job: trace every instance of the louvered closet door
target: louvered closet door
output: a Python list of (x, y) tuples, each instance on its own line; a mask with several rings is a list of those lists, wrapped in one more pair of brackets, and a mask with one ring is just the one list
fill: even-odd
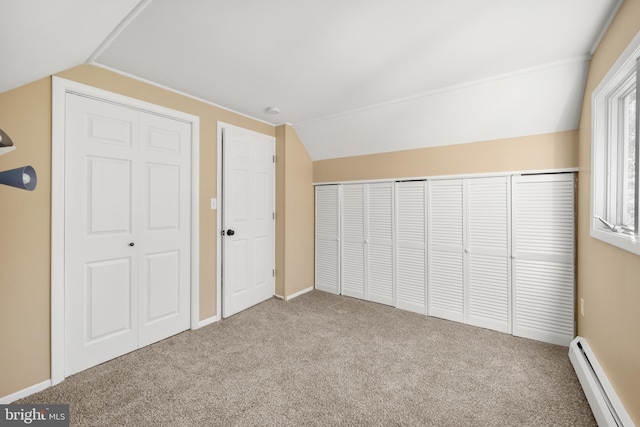
[(509, 333), (511, 332), (510, 311), (510, 205), (510, 185), (508, 177), (467, 179), (468, 204), (467, 209), (467, 243), (466, 247), (467, 287), (467, 323), (473, 325)]
[(457, 179), (450, 180), (438, 180), (429, 182), (429, 262), (428, 311), (429, 315), (460, 322), (464, 322), (464, 264), (463, 259), (464, 237), (464, 191), (463, 180)]
[(513, 188), (513, 252), (514, 298), (513, 335), (568, 346), (574, 335), (574, 174), (549, 174), (547, 175), (514, 176), (512, 184)]
[(367, 300), (389, 305), (394, 305), (394, 286), (393, 267), (394, 263), (393, 236), (394, 187), (392, 182), (386, 183), (375, 183), (366, 185), (367, 192), (366, 227), (366, 235), (365, 244), (367, 256), (366, 263), (367, 270), (365, 287)]
[(315, 288), (324, 291), (336, 294), (340, 294), (340, 244), (339, 240), (340, 224), (340, 214), (339, 210), (340, 204), (340, 187), (336, 185), (316, 186), (315, 214), (316, 222), (315, 257)]
[(427, 202), (426, 181), (414, 181), (412, 182), (398, 182), (395, 189), (396, 203), (396, 307), (423, 314), (427, 314), (426, 305), (426, 295), (427, 285), (426, 276), (427, 268), (426, 258)]
[(342, 220), (341, 256), (342, 261), (341, 270), (341, 294), (348, 296), (365, 299), (365, 217), (365, 185), (361, 184), (342, 185), (342, 206), (341, 210)]

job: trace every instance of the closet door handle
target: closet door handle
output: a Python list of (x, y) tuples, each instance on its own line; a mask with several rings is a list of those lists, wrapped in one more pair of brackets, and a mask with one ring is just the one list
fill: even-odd
[(130, 246), (132, 247), (136, 244), (134, 242), (130, 242), (129, 245)]

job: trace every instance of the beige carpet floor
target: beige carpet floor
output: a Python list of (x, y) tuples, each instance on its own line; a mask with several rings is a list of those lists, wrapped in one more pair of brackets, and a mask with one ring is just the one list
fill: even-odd
[(72, 425), (107, 426), (334, 426), (595, 426), (595, 421), (568, 358), (568, 349), (354, 299), (313, 291), (287, 302), (272, 299), (231, 317), (195, 331), (188, 331), (72, 376), (60, 384), (15, 403), (70, 403)]

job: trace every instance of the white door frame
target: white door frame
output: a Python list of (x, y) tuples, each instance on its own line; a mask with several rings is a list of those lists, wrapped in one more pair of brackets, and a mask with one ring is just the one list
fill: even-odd
[[(275, 138), (265, 134), (219, 121), (217, 123), (217, 141), (216, 188), (217, 207), (216, 224), (217, 237), (216, 246), (216, 285), (217, 291), (216, 298), (217, 304), (216, 311), (218, 320), (222, 318), (222, 237), (221, 233), (222, 229), (222, 218), (224, 210), (223, 201), (223, 188), (222, 184), (223, 176), (223, 146), (223, 130), (226, 128), (233, 128), (240, 129), (245, 132), (254, 132), (262, 137), (269, 137), (273, 139), (274, 143), (274, 154), (276, 141)], [(276, 169), (274, 166), (273, 175), (274, 212), (276, 208)], [(275, 220), (273, 223), (273, 234), (274, 238), (273, 245), (273, 253), (274, 257), (273, 264), (275, 267), (276, 245)], [(275, 293), (275, 277), (274, 279), (274, 295)]]
[(59, 384), (65, 377), (65, 309), (64, 305), (65, 279), (65, 245), (64, 241), (65, 233), (64, 223), (65, 219), (65, 125), (66, 93), (72, 93), (179, 120), (191, 124), (191, 253), (190, 289), (191, 297), (191, 329), (197, 329), (199, 325), (199, 155), (200, 138), (199, 133), (199, 117), (90, 86), (53, 76), (52, 81), (52, 120), (51, 243), (51, 385)]

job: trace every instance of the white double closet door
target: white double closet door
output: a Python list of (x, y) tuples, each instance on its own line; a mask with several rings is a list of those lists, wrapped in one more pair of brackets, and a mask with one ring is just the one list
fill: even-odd
[(561, 345), (568, 345), (574, 337), (574, 175), (570, 173), (452, 179), (438, 179), (374, 183), (316, 186), (316, 287), (321, 290), (393, 305), (402, 309)]
[(510, 181), (508, 177), (435, 180), (429, 183), (429, 258), (428, 314), (434, 316), (509, 333), (511, 332), (511, 240)]
[(65, 148), (65, 375), (70, 375), (187, 329), (190, 325), (191, 127), (188, 123), (118, 105), (68, 93), (66, 97)]
[(394, 185), (390, 182), (385, 183), (351, 184), (342, 186), (341, 227), (341, 294), (389, 305), (395, 305), (394, 290), (394, 225)]

